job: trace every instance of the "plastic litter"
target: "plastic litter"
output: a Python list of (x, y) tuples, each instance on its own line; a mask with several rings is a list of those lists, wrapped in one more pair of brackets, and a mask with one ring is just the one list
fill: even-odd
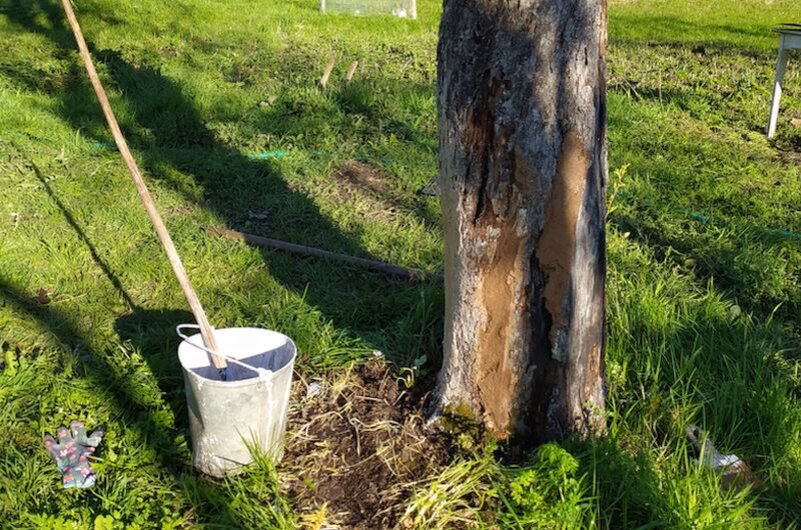
[(439, 175), (434, 175), (425, 186), (419, 193), (425, 196), (441, 196), (441, 187), (439, 177)]
[(248, 157), (253, 158), (272, 158), (283, 157), (287, 153), (280, 151), (274, 151), (276, 152), (253, 153), (247, 155)]
[(306, 389), (306, 398), (314, 397), (319, 394), (322, 390), (322, 383), (319, 381), (314, 381), (309, 383)]
[(699, 465), (706, 467), (722, 474), (721, 486), (727, 489), (731, 488), (740, 489), (747, 486), (758, 486), (760, 482), (748, 465), (735, 454), (720, 454), (712, 442), (704, 432), (694, 425), (686, 427), (686, 436), (692, 447)]

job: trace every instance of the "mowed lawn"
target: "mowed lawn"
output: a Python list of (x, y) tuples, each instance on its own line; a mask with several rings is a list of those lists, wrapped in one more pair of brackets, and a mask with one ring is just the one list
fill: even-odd
[[(801, 128), (801, 53), (790, 57), (777, 137), (765, 139), (777, 39), (770, 29), (780, 22), (801, 22), (797, 0), (612, 0), (609, 9), (608, 435), (600, 440), (571, 440), (533, 456), (524, 466), (504, 466), (489, 448), (475, 447), (415, 486), (404, 528), (791, 528), (801, 524)], [(298, 343), (297, 373), (306, 379), (341, 374), (350, 363), (372, 359), (376, 350), (418, 380), (436, 370), (441, 351), (443, 292), (439, 200), (418, 193), (437, 171), (436, 83), (437, 2), (420, 0), (418, 20), (321, 14), (316, 1), (78, 1), (74, 5), (114, 109), (214, 326), (260, 326), (282, 331)], [(174, 325), (193, 320), (108, 132), (57, 0), (0, 0), (0, 434), (0, 528), (327, 528), (323, 516), (301, 512), (284, 486), (288, 471), (263, 459), (242, 474), (220, 481), (193, 472), (186, 406)], [(98, 483), (87, 491), (64, 490), (41, 436), (76, 418), (108, 430), (97, 454)], [(431, 272), (430, 279), (412, 284), (354, 266), (248, 247), (202, 232), (208, 226), (224, 227)], [(696, 464), (683, 433), (690, 423), (702, 427), (723, 453), (735, 453), (754, 470), (755, 486), (741, 490), (721, 488), (720, 477)], [(318, 82), (331, 55), (338, 60), (325, 90)], [(360, 61), (351, 83), (344, 81), (350, 63)]]

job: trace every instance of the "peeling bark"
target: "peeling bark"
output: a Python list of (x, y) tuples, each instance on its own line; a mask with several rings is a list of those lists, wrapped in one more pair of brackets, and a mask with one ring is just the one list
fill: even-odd
[(603, 374), (604, 279), (605, 269), (604, 203), (606, 179), (605, 96), (605, 64), (606, 6), (604, 0), (445, 0), (438, 49), (438, 99), (440, 142), (440, 174), (444, 215), (446, 311), (444, 361), (436, 393), (438, 410), (468, 411), (499, 435), (513, 435), (533, 442), (599, 430), (603, 424), (604, 395)]

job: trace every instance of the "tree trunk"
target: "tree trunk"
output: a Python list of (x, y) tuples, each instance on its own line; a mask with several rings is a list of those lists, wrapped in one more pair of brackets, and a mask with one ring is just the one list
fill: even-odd
[(438, 59), (439, 161), (444, 216), (446, 301), (444, 357), (436, 394), (437, 412), (472, 416), (501, 438), (511, 436), (530, 442), (561, 438), (570, 433), (590, 433), (602, 429), (605, 391), (603, 374), (604, 322), (606, 140), (605, 83), (606, 0), (445, 0), (439, 36)]

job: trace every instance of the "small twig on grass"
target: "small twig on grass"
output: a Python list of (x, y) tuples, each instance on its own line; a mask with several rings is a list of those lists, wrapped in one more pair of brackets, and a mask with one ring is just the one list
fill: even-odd
[(415, 269), (411, 269), (383, 262), (336, 253), (316, 248), (263, 237), (218, 227), (207, 227), (203, 230), (208, 233), (262, 247), (274, 248), (301, 255), (319, 257), (364, 266), (384, 273), (413, 281), (426, 279), (426, 273)]

